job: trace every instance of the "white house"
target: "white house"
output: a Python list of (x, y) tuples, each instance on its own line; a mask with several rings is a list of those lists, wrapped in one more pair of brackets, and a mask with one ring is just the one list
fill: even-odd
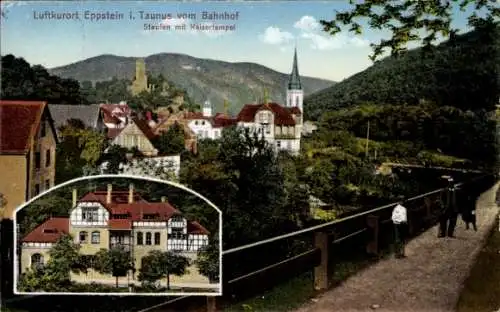
[(250, 131), (255, 132), (262, 135), (264, 139), (278, 151), (287, 151), (294, 155), (298, 154), (300, 150), (301, 129), (299, 125), (301, 117), (301, 112), (295, 107), (284, 107), (276, 103), (266, 103), (262, 104), (248, 104), (244, 106), (236, 118), (238, 126), (250, 129)]

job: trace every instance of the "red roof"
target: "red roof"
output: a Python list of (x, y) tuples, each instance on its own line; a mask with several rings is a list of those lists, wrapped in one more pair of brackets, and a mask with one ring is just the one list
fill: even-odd
[(185, 112), (184, 114), (184, 118), (188, 120), (197, 120), (195, 119), (202, 120), (210, 120), (212, 119), (211, 116), (207, 117), (208, 116), (204, 116), (202, 112)]
[(133, 121), (137, 126), (149, 140), (151, 140), (155, 138), (156, 136), (151, 128), (148, 124), (148, 121), (136, 118), (133, 118)]
[(44, 111), (46, 108), (46, 102), (22, 101), (12, 101), (0, 100), (0, 154), (26, 154), (29, 150), (31, 141), (36, 134)]
[(98, 191), (85, 194), (78, 202), (98, 202), (106, 208), (112, 214), (118, 214), (123, 215), (127, 214), (130, 218), (129, 220), (137, 221), (144, 220), (144, 214), (157, 215), (159, 221), (166, 221), (172, 216), (181, 213), (168, 203), (164, 202), (154, 203), (148, 202), (144, 199), (136, 192), (134, 192), (134, 203), (128, 203), (129, 191), (112, 191), (111, 196), (111, 202), (109, 205), (106, 201), (107, 197), (107, 191)]
[(292, 126), (296, 124), (291, 113), (288, 109), (276, 103), (268, 103), (266, 104), (246, 104), (241, 110), (236, 119), (241, 122), (254, 122), (256, 113), (261, 110), (270, 110), (274, 115), (274, 125), (283, 125)]
[(226, 115), (222, 113), (217, 113), (213, 119), (213, 127), (217, 128), (222, 127), (227, 127), (231, 126), (236, 125), (237, 121), (238, 120), (230, 116)]
[(109, 139), (113, 139), (117, 137), (121, 132), (125, 128), (109, 128), (107, 132), (107, 136)]
[(207, 235), (209, 234), (208, 230), (198, 223), (199, 222), (193, 221), (189, 221), (187, 227), (187, 232), (190, 234), (203, 234)]
[(130, 107), (126, 104), (100, 104), (101, 110), (109, 112), (112, 116), (121, 117), (127, 117), (131, 115), (132, 111)]
[(101, 110), (103, 114), (103, 122), (105, 123), (120, 124), (122, 121), (115, 116), (113, 116), (111, 112), (106, 109), (101, 107)]
[(302, 113), (299, 107), (295, 106), (293, 107), (286, 107), (286, 109), (292, 114), (299, 115), (303, 114)]
[(23, 242), (48, 243), (54, 243), (64, 234), (69, 233), (69, 218), (54, 217), (49, 219), (37, 227), (22, 239)]

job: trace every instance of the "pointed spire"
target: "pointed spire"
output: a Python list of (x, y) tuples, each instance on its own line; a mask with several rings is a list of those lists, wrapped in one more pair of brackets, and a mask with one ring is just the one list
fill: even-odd
[(224, 114), (227, 115), (228, 113), (229, 104), (227, 99), (224, 99), (224, 105), (223, 103), (224, 107)]
[(264, 88), (264, 104), (268, 104), (269, 99), (268, 95), (268, 91), (267, 88)]
[(290, 90), (301, 90), (302, 88), (300, 77), (298, 69), (297, 50), (296, 46), (294, 52), (293, 66), (292, 71), (292, 72), (289, 79), (288, 88)]

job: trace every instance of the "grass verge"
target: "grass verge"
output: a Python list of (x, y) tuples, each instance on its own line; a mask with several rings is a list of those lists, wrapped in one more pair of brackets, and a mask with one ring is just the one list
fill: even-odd
[(486, 245), (481, 251), (474, 266), (471, 271), (460, 296), (456, 311), (459, 312), (488, 312), (497, 311), (500, 307), (500, 232), (495, 229), (489, 238)]

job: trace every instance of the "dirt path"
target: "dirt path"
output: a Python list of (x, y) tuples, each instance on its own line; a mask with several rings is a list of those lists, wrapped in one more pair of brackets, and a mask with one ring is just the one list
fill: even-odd
[(477, 203), (477, 217), (478, 231), (466, 231), (464, 223), (460, 220), (455, 231), (456, 238), (437, 238), (437, 227), (432, 228), (411, 241), (406, 247), (407, 259), (390, 258), (379, 262), (358, 273), (337, 287), (321, 295), (295, 312), (362, 312), (366, 311), (389, 312), (443, 312), (454, 311), (465, 281), (473, 265), (477, 255), (486, 241), (487, 237), (495, 223), (498, 208), (495, 202), (495, 195), (500, 184), (496, 184), (493, 188), (482, 194)]

